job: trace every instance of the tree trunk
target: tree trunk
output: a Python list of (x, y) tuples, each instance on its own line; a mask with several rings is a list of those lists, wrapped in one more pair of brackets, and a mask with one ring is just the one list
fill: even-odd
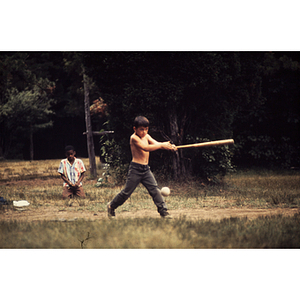
[[(171, 140), (176, 144), (174, 145), (179, 145), (182, 143), (183, 133), (183, 128), (179, 131), (178, 120), (175, 108), (170, 108), (169, 113), (169, 120), (170, 130)], [(173, 153), (172, 162), (173, 169), (174, 175), (174, 179), (178, 179), (183, 176), (186, 176), (186, 172), (185, 167), (183, 161), (182, 151), (180, 150), (177, 151)], [(183, 124), (186, 120), (182, 120), (184, 121)]]
[(89, 92), (89, 88), (88, 77), (85, 73), (85, 69), (83, 65), (82, 67), (83, 74), (84, 92), (85, 120), (86, 124), (87, 140), (87, 144), (89, 160), (90, 168), (90, 173), (92, 178), (96, 178), (97, 176), (96, 164), (94, 146), (92, 129), (91, 122), (90, 109)]
[(30, 129), (30, 134), (29, 132), (30, 136), (30, 161), (33, 161), (34, 157), (34, 153), (33, 142), (33, 127), (31, 124)]

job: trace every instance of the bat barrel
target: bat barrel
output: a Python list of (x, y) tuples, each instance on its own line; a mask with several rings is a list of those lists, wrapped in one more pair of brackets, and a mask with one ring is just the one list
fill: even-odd
[(190, 148), (204, 147), (217, 146), (232, 144), (234, 144), (234, 140), (232, 139), (227, 139), (225, 140), (212, 141), (208, 142), (198, 143), (186, 145), (183, 145), (177, 146), (177, 149)]

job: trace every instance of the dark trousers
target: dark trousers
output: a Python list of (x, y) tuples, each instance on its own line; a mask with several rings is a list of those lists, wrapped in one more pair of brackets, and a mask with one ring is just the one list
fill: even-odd
[(124, 189), (118, 194), (116, 196), (110, 203), (111, 209), (115, 209), (123, 204), (130, 196), (137, 187), (139, 183), (142, 183), (148, 191), (157, 207), (157, 209), (160, 214), (168, 210), (161, 194), (156, 181), (152, 172), (151, 171), (149, 166), (131, 162), (129, 168), (126, 184)]

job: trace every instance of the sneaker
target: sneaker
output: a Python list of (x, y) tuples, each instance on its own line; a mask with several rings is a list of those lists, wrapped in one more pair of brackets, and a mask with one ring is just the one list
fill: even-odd
[(111, 208), (110, 203), (107, 204), (108, 217), (110, 218), (114, 218), (115, 216), (115, 210)]
[(165, 211), (163, 212), (159, 215), (163, 218), (168, 219), (172, 219), (172, 216), (168, 213), (170, 212)]

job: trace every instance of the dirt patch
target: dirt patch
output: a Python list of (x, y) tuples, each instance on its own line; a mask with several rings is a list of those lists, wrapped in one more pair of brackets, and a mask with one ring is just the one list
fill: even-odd
[[(88, 211), (83, 208), (73, 207), (62, 208), (58, 207), (29, 207), (23, 210), (7, 209), (1, 212), (0, 213), (0, 220), (9, 221), (26, 221), (26, 222), (47, 220), (48, 221), (74, 221), (80, 219), (91, 220), (93, 221), (107, 219), (107, 212), (102, 212)], [(241, 218), (246, 217), (249, 219), (253, 219), (262, 216), (280, 215), (287, 216), (291, 216), (300, 212), (300, 209), (296, 208), (280, 208), (262, 209), (240, 208), (211, 208), (207, 209), (201, 208), (203, 209), (191, 209), (169, 210), (173, 218), (178, 218), (183, 217), (194, 220), (201, 219), (214, 221), (232, 217)], [(153, 218), (160, 218), (160, 217), (156, 210), (141, 210), (132, 212), (124, 211), (120, 208), (116, 212), (116, 219), (129, 218), (142, 218), (146, 217)]]

